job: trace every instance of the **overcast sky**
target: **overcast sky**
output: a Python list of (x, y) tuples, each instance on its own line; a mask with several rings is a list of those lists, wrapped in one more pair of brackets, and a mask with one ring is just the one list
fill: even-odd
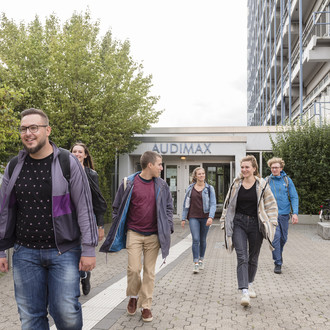
[(8, 18), (14, 19), (17, 23), (21, 21), (30, 22), (37, 14), (42, 21), (54, 12), (60, 19), (62, 23), (69, 19), (74, 11), (83, 12), (89, 7), (93, 20), (100, 19), (101, 37), (108, 30), (112, 31), (113, 37), (120, 40), (129, 40), (131, 44), (131, 54), (134, 60), (143, 63), (145, 74), (152, 74), (154, 87), (151, 94), (161, 96), (156, 108), (165, 110), (156, 126), (246, 126), (247, 111), (246, 91), (247, 51), (247, 0), (227, 1), (215, 0), (65, 0), (48, 1), (44, 0), (13, 0), (1, 2), (0, 11), (5, 13)]

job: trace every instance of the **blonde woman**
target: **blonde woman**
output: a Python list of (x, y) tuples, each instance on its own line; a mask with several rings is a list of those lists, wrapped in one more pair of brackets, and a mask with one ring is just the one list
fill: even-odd
[(194, 265), (193, 266), (193, 272), (196, 273), (204, 269), (204, 258), (206, 247), (206, 239), (209, 227), (213, 221), (216, 209), (216, 200), (214, 188), (205, 182), (205, 170), (201, 167), (197, 167), (193, 172), (193, 182), (187, 189), (184, 200), (182, 216), (182, 227), (184, 227), (186, 221), (188, 218), (192, 237), (192, 248)]
[(267, 182), (261, 178), (258, 172), (258, 165), (254, 156), (249, 155), (241, 159), (240, 163), (241, 167), (241, 172), (232, 184), (226, 198), (222, 215), (220, 220), (224, 226), (226, 247), (230, 252), (235, 248), (237, 256), (237, 271), (238, 289), (242, 290), (241, 305), (246, 306), (250, 305), (250, 298), (256, 298), (256, 293), (252, 285), (257, 271), (259, 254), (263, 239), (267, 239), (272, 250), (272, 244), (277, 223), (277, 219), (278, 211), (276, 201)]

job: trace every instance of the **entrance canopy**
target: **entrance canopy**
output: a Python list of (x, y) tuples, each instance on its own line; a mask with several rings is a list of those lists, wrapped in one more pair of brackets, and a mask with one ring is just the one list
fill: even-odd
[(169, 184), (173, 199), (176, 215), (180, 217), (182, 210), (182, 205), (185, 191), (191, 180), (191, 174), (194, 168), (201, 166), (206, 170), (206, 179), (209, 184), (213, 185), (216, 191), (217, 203), (217, 210), (221, 211), (223, 201), (231, 181), (240, 171), (240, 159), (248, 154), (254, 154), (259, 162), (260, 172), (262, 174), (262, 153), (272, 151), (270, 136), (275, 140), (276, 127), (218, 127), (152, 128), (145, 134), (135, 136), (141, 143), (133, 152), (119, 156), (119, 182), (126, 176), (140, 170), (139, 158), (144, 152), (150, 150), (158, 152), (162, 155), (164, 170), (161, 177)]

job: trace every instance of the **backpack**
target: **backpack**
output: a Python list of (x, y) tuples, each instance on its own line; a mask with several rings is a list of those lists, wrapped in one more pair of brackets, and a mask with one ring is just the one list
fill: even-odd
[[(70, 184), (70, 157), (70, 153), (68, 150), (61, 148), (59, 148), (59, 155), (58, 155), (61, 168), (64, 177), (65, 177), (69, 184)], [(18, 156), (14, 156), (10, 161), (9, 166), (9, 178), (10, 178), (18, 162)]]

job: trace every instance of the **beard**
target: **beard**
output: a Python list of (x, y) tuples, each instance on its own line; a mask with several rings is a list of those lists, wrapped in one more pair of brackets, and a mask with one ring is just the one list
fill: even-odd
[(29, 148), (23, 143), (24, 147), (25, 150), (30, 154), (34, 154), (41, 150), (46, 144), (47, 140), (48, 139), (43, 139), (45, 140), (41, 140), (35, 147)]

